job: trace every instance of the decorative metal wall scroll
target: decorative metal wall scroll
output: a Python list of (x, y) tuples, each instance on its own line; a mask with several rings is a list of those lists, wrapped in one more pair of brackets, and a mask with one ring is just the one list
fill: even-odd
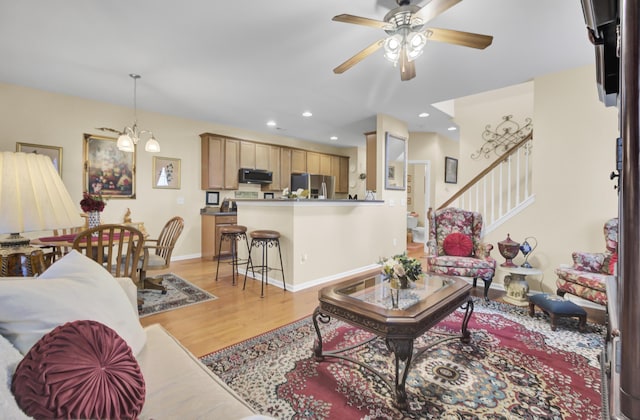
[[(507, 115), (501, 118), (504, 120), (492, 130), (490, 125), (486, 126), (482, 136), (484, 143), (478, 150), (471, 155), (471, 159), (477, 159), (482, 157), (489, 158), (493, 152), (497, 156), (501, 155), (513, 146), (530, 134), (533, 129), (532, 118), (525, 118), (525, 124), (521, 126), (520, 124), (512, 120), (513, 115)], [(529, 152), (531, 145), (529, 141), (525, 148), (525, 152)]]

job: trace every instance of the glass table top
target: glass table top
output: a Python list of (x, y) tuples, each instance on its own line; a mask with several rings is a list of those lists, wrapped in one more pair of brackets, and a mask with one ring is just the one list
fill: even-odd
[(398, 289), (392, 288), (390, 282), (381, 274), (358, 280), (337, 289), (336, 293), (389, 310), (394, 309), (405, 310), (425, 300), (430, 296), (454, 283), (454, 279), (448, 277), (444, 277), (423, 273), (423, 276), (415, 282), (409, 282), (410, 287), (407, 289)]

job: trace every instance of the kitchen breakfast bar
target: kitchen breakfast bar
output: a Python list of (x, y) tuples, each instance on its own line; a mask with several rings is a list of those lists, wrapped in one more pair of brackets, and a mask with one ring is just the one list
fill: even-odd
[[(347, 200), (277, 199), (275, 200), (237, 200), (238, 225), (247, 226), (247, 232), (266, 229), (280, 232), (280, 244), (287, 290), (296, 291), (317, 285), (371, 268), (375, 265), (389, 247), (383, 245), (398, 241), (385, 221), (388, 217), (388, 208), (383, 200)], [(282, 277), (279, 271), (271, 271), (268, 276), (270, 284), (282, 287)], [(269, 266), (279, 268), (277, 250), (273, 247), (269, 252)], [(261, 260), (260, 250), (254, 250), (251, 258), (258, 262)], [(239, 252), (242, 258), (246, 258), (246, 250), (241, 246)], [(260, 279), (260, 274), (256, 272), (256, 277)], [(251, 269), (248, 276), (252, 276)]]

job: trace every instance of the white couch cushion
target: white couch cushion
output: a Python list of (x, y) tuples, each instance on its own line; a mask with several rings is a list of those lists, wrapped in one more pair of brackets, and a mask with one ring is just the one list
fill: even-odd
[(13, 420), (29, 418), (22, 411), (19, 407), (10, 389), (13, 375), (17, 365), (22, 359), (22, 355), (4, 337), (0, 336), (0, 413), (3, 419), (9, 419)]
[(118, 333), (132, 349), (136, 356), (145, 345), (146, 336), (139, 322), (138, 315), (125, 292), (111, 274), (98, 264), (76, 251), (72, 251), (56, 262), (37, 278), (10, 278), (0, 281), (0, 333), (12, 342), (23, 355), (44, 335), (59, 325), (76, 320), (93, 320), (107, 325)]
[(144, 328), (147, 334), (147, 345), (137, 358), (145, 379), (147, 390), (146, 401), (139, 419), (192, 419), (238, 419), (256, 414), (245, 402), (219, 378), (186, 349), (172, 336), (157, 323)]

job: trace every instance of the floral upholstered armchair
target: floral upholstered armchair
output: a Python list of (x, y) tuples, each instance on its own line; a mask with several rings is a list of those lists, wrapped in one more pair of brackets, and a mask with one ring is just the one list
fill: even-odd
[(618, 219), (614, 218), (607, 221), (604, 225), (604, 233), (606, 244), (606, 250), (602, 253), (572, 252), (573, 265), (563, 265), (556, 269), (557, 279), (556, 283), (558, 295), (563, 296), (568, 293), (601, 305), (607, 306), (606, 281), (607, 277), (615, 274), (618, 252)]
[(483, 221), (480, 213), (454, 208), (446, 208), (435, 212), (431, 214), (427, 261), (427, 271), (432, 273), (473, 278), (473, 284), (475, 288), (478, 277), (484, 281), (484, 297), (488, 300), (488, 292), (495, 273), (496, 261), (489, 255), (494, 245), (482, 243), (481, 238), (483, 226)]

